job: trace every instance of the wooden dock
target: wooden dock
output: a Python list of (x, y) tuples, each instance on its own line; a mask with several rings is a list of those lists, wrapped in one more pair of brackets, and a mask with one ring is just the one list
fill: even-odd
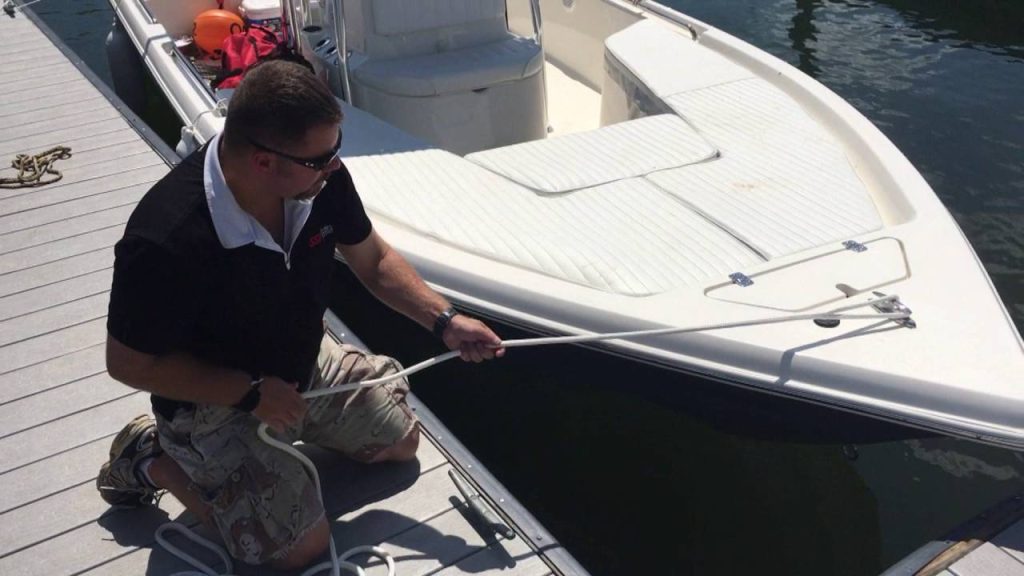
[[(135, 415), (150, 412), (148, 396), (114, 381), (104, 372), (105, 323), (114, 256), (113, 249), (136, 202), (168, 169), (174, 152), (148, 139), (145, 127), (34, 17), (20, 13), (14, 19), (0, 14), (0, 19), (0, 153), (3, 165), (17, 153), (33, 154), (59, 144), (72, 148), (72, 158), (55, 163), (64, 179), (38, 188), (0, 189), (0, 574), (170, 574), (190, 568), (154, 544), (154, 529), (171, 519), (196, 524), (173, 497), (163, 497), (158, 506), (132, 510), (112, 510), (98, 495), (94, 481), (114, 435)], [(514, 574), (521, 575), (586, 574), (417, 400), (413, 400), (424, 421), (426, 437), (417, 462), (369, 466), (356, 464), (310, 449), (325, 481), (325, 499), (339, 551), (361, 544), (379, 544), (397, 559), (398, 575)], [(456, 467), (493, 502), (504, 502), (498, 513), (519, 535), (508, 541), (479, 527), (447, 474)], [(368, 574), (384, 574), (384, 565), (371, 563)], [(14, 170), (3, 169), (0, 177), (10, 177)]]

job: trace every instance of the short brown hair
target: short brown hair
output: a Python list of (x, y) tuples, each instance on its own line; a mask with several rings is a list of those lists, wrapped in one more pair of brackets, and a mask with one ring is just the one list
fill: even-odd
[(311, 127), (323, 124), (338, 123), (342, 120), (342, 112), (338, 103), (325, 84), (306, 68), (296, 63), (283, 60), (271, 60), (257, 64), (248, 70), (244, 78), (230, 98), (224, 133), (225, 144), (232, 148), (248, 146), (248, 138), (266, 145), (283, 144), (293, 144), (301, 141)]

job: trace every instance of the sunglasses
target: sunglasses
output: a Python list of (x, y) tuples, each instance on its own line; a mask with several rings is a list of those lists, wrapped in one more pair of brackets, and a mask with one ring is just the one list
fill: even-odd
[(312, 158), (302, 158), (285, 153), (266, 146), (247, 136), (245, 138), (251, 145), (266, 152), (272, 153), (300, 165), (315, 171), (323, 171), (338, 155), (342, 141), (342, 132), (339, 130), (338, 138), (334, 146), (328, 153)]

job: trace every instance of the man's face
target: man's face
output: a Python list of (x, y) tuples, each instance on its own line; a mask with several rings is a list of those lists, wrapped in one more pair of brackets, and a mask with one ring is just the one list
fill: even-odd
[(340, 125), (333, 123), (314, 126), (309, 129), (301, 142), (290, 145), (281, 145), (270, 153), (274, 156), (273, 168), (274, 188), (283, 198), (304, 201), (313, 199), (322, 189), (328, 176), (342, 165), (338, 152), (341, 142)]

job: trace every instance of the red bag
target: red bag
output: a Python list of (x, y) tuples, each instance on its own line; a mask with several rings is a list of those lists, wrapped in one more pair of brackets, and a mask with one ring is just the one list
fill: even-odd
[(224, 40), (222, 49), (221, 66), (222, 70), (211, 83), (213, 89), (224, 89), (237, 87), (248, 68), (260, 61), (284, 56), (287, 49), (286, 45), (281, 42), (275, 32), (265, 27), (254, 25), (250, 25), (240, 32), (233, 33)]

